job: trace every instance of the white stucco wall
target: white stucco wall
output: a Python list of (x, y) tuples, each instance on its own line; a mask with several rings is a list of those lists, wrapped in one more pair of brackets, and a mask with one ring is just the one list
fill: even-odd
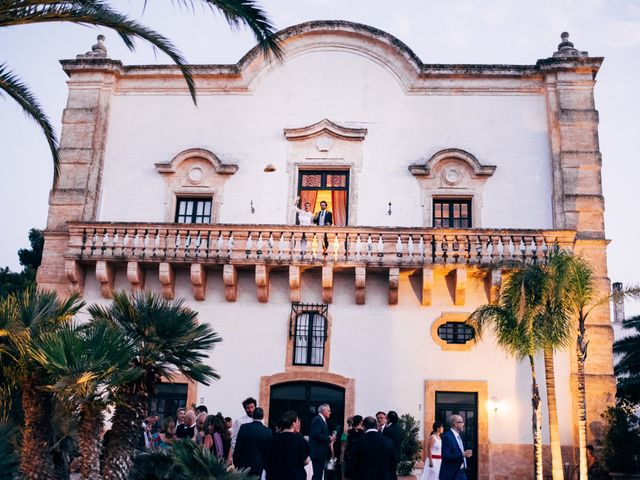
[[(367, 280), (367, 303), (355, 306), (353, 273), (335, 273), (334, 303), (328, 307), (332, 322), (329, 371), (355, 380), (355, 411), (363, 416), (393, 409), (401, 413), (410, 413), (420, 420), (424, 419), (424, 380), (479, 380), (488, 382), (488, 398), (495, 397), (501, 402), (499, 412), (478, 412), (489, 418), (489, 438), (492, 443), (511, 444), (527, 444), (531, 442), (531, 379), (528, 362), (518, 362), (499, 349), (489, 334), (469, 352), (443, 352), (433, 340), (430, 333), (432, 322), (444, 312), (469, 312), (486, 300), (481, 285), (470, 282), (466, 307), (454, 307), (444, 282), (435, 281), (434, 306), (420, 307), (419, 300), (407, 277), (401, 277), (399, 305), (387, 305), (387, 277), (370, 274)], [(208, 322), (224, 339), (210, 354), (210, 361), (222, 378), (208, 387), (199, 386), (198, 399), (203, 398), (210, 411), (219, 411), (234, 418), (242, 414), (241, 401), (248, 396), (259, 397), (260, 377), (285, 371), (290, 305), (287, 273), (272, 271), (269, 304), (257, 302), (253, 271), (241, 271), (239, 278), (238, 302), (231, 303), (224, 301), (224, 288), (221, 270), (209, 271), (206, 302), (194, 302), (187, 270), (180, 270), (176, 278), (176, 297), (185, 299), (188, 306), (199, 312), (199, 320)], [(559, 419), (571, 419), (571, 395), (569, 389), (569, 352), (556, 354), (556, 380)], [(322, 302), (320, 271), (306, 271), (302, 277), (302, 301), (310, 303)], [(84, 298), (87, 303), (104, 303), (93, 271), (88, 270)], [(160, 292), (156, 267), (147, 267), (146, 288)], [(571, 422), (560, 421), (562, 444), (571, 444)], [(537, 371), (542, 397), (546, 399), (542, 358), (537, 358)], [(116, 273), (116, 288), (130, 288), (123, 268)], [(544, 427), (544, 441), (548, 444), (548, 431)]]
[[(484, 186), (484, 207), (476, 225), (501, 228), (552, 228), (551, 169), (544, 96), (540, 95), (441, 95), (407, 94), (393, 75), (378, 63), (355, 53), (342, 51), (314, 51), (288, 59), (282, 66), (274, 65), (253, 82), (251, 94), (200, 94), (196, 109), (187, 96), (115, 94), (112, 98), (105, 157), (99, 221), (163, 221), (165, 217), (164, 183), (153, 164), (168, 161), (183, 150), (196, 147), (211, 150), (224, 162), (238, 164), (240, 168), (227, 182), (220, 217), (222, 223), (286, 223), (291, 172), (287, 170), (287, 143), (282, 128), (307, 126), (325, 118), (342, 125), (368, 128), (368, 133), (362, 144), (362, 169), (358, 174), (358, 225), (422, 226), (422, 207), (419, 185), (407, 168), (411, 163), (422, 163), (443, 148), (460, 148), (476, 156), (481, 163), (496, 165), (497, 169)], [(277, 172), (263, 173), (266, 163), (275, 164)], [(393, 203), (393, 215), (387, 215), (388, 201)], [(255, 214), (250, 213), (251, 199), (255, 206)]]

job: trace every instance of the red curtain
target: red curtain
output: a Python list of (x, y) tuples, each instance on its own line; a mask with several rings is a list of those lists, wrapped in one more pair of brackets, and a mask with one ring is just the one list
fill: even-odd
[(347, 204), (347, 190), (332, 190), (332, 204), (333, 224), (336, 226), (346, 226)]

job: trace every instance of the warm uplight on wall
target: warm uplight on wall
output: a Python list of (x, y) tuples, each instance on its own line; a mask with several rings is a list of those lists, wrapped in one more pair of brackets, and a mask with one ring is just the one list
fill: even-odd
[(488, 400), (488, 409), (490, 412), (497, 413), (499, 412), (501, 408), (501, 404), (497, 397), (493, 396)]

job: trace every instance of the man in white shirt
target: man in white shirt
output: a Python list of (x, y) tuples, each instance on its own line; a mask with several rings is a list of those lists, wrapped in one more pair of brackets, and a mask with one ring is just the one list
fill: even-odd
[(245, 415), (238, 418), (233, 422), (232, 428), (232, 432), (231, 451), (235, 448), (237, 437), (240, 427), (244, 424), (251, 423), (253, 420), (253, 413), (257, 405), (257, 401), (254, 398), (250, 397), (241, 402), (245, 411)]

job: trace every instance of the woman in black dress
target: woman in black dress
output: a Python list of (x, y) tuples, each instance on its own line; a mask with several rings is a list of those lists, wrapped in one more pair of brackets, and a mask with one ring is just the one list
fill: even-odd
[(310, 462), (309, 453), (309, 446), (302, 436), (298, 433), (300, 429), (300, 421), (295, 411), (287, 411), (282, 416), (279, 422), (281, 431), (275, 434), (272, 441), (270, 453), (266, 468), (267, 480), (306, 480), (306, 473), (304, 467)]

